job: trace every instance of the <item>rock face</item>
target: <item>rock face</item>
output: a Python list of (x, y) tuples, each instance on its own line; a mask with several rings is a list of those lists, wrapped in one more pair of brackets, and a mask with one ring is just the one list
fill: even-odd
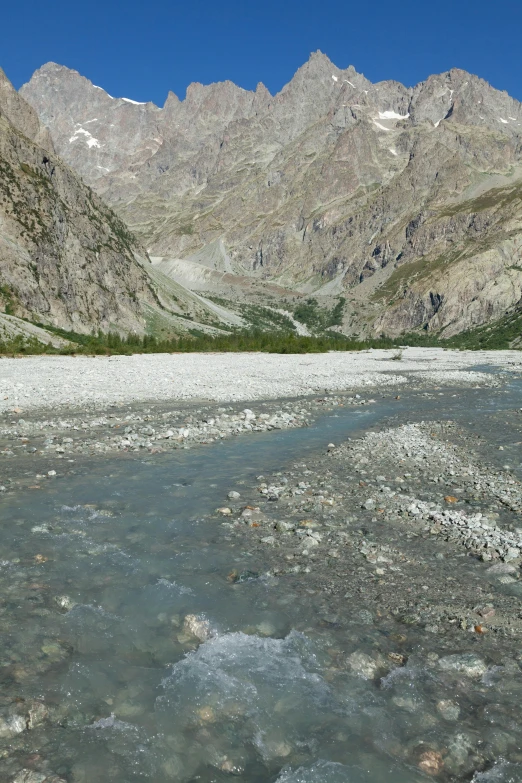
[(477, 77), (456, 69), (433, 77), (411, 89), (392, 81), (373, 84), (352, 68), (340, 70), (317, 51), (275, 97), (262, 84), (252, 93), (227, 82), (207, 86), (192, 84), (182, 102), (171, 92), (163, 108), (113, 98), (76, 72), (52, 63), (43, 66), (20, 91), (49, 130), (56, 151), (112, 206), (156, 257), (194, 259), (201, 265), (322, 294), (343, 294), (347, 298), (343, 331), (358, 334), (398, 333), (422, 327), (448, 335), (501, 316), (520, 301), (522, 294), (522, 104)]
[(47, 130), (41, 126), (37, 114), (14, 89), (4, 74), (0, 71), (0, 311), (32, 320), (81, 332), (90, 332), (93, 328), (144, 331), (145, 322), (142, 313), (142, 302), (155, 302), (143, 265), (151, 265), (145, 252), (120, 219), (56, 156)]

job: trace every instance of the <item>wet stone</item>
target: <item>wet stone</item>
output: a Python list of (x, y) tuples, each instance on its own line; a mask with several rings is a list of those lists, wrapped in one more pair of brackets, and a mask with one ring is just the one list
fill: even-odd
[(485, 662), (478, 656), (472, 653), (456, 654), (443, 657), (439, 659), (438, 664), (443, 671), (462, 673), (466, 676), (474, 679), (482, 677), (486, 672), (488, 668)]

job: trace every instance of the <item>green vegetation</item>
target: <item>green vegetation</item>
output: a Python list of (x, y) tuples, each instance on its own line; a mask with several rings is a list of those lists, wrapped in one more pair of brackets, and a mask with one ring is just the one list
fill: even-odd
[(183, 224), (185, 225), (180, 225), (177, 230), (177, 234), (182, 236), (184, 235), (188, 235), (190, 236), (194, 234), (194, 226), (191, 224)]
[(14, 315), (15, 311), (15, 303), (13, 293), (11, 289), (8, 285), (0, 285), (0, 299), (3, 303), (4, 307), (4, 313), (8, 315)]
[(20, 335), (12, 338), (0, 337), (0, 356), (39, 355), (49, 353), (59, 353), (55, 349), (42, 343), (35, 338), (30, 338)]
[[(426, 332), (405, 334), (397, 338), (382, 337), (374, 340), (355, 340), (336, 333), (314, 337), (302, 337), (286, 331), (239, 330), (232, 333), (217, 335), (207, 335), (195, 329), (188, 335), (163, 338), (147, 335), (143, 336), (131, 335), (125, 337), (115, 333), (84, 335), (40, 324), (46, 330), (69, 341), (70, 345), (60, 348), (42, 344), (37, 339), (18, 336), (11, 339), (0, 339), (0, 356), (48, 354), (71, 355), (128, 355), (139, 353), (236, 352), (244, 351), (287, 354), (320, 353), (330, 351), (354, 351), (395, 348), (399, 346), (452, 348), (469, 350), (522, 348), (522, 311), (518, 311), (492, 324), (474, 329), (447, 339)], [(398, 351), (392, 358), (399, 361), (402, 357), (402, 351)]]
[(495, 322), (467, 331), (448, 339), (444, 344), (449, 347), (473, 350), (498, 350), (511, 348), (516, 349), (522, 349), (522, 309), (504, 316)]
[(309, 298), (304, 302), (298, 304), (295, 308), (293, 313), (296, 320), (315, 330), (323, 330), (332, 326), (341, 325), (344, 309), (346, 299), (342, 296), (331, 311), (321, 307), (316, 298)]
[(490, 190), (478, 197), (473, 199), (449, 206), (438, 214), (442, 217), (450, 217), (460, 213), (471, 214), (499, 207), (505, 207), (518, 200), (522, 199), (522, 186), (519, 184), (509, 187), (501, 187)]
[[(513, 312), (487, 325), (481, 326), (446, 339), (441, 335), (423, 331), (404, 334), (396, 338), (389, 338), (383, 335), (379, 338), (367, 340), (352, 339), (336, 332), (327, 332), (311, 337), (303, 337), (284, 327), (290, 322), (283, 315), (280, 323), (275, 322), (269, 329), (254, 328), (218, 334), (207, 334), (193, 328), (189, 334), (161, 337), (150, 335), (133, 335), (123, 336), (114, 332), (105, 333), (81, 334), (39, 323), (34, 324), (70, 343), (62, 348), (45, 345), (34, 338), (19, 336), (12, 338), (0, 338), (0, 356), (9, 356), (39, 354), (82, 355), (102, 355), (146, 353), (231, 352), (243, 351), (288, 354), (317, 353), (331, 351), (358, 351), (372, 349), (399, 349), (391, 358), (397, 362), (403, 358), (401, 347), (434, 347), (471, 350), (522, 349), (522, 306)], [(8, 299), (10, 292), (4, 285), (0, 290), (0, 296)], [(330, 318), (338, 317), (339, 304), (329, 312)]]
[(384, 284), (375, 290), (371, 297), (371, 301), (377, 301), (381, 299), (393, 300), (400, 292), (409, 287), (415, 282), (428, 277), (436, 272), (440, 272), (446, 267), (455, 262), (459, 254), (459, 250), (452, 253), (448, 253), (437, 258), (422, 257), (413, 261), (409, 261), (395, 268)]
[(30, 354), (101, 355), (142, 353), (228, 352), (252, 351), (285, 354), (296, 353), (317, 353), (331, 350), (356, 351), (370, 348), (389, 347), (396, 345), (395, 341), (385, 338), (362, 342), (334, 333), (317, 337), (301, 337), (289, 332), (252, 330), (218, 335), (207, 335), (195, 329), (188, 335), (166, 338), (132, 335), (125, 337), (115, 333), (84, 335), (41, 324), (37, 324), (52, 333), (69, 341), (70, 345), (60, 348), (41, 344), (35, 340), (18, 337), (11, 340), (0, 341), (0, 355)]

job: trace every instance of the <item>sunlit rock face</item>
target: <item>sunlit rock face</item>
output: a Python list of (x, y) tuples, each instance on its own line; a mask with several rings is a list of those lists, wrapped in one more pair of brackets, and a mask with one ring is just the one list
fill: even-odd
[[(261, 83), (255, 91), (246, 91), (229, 82), (190, 85), (183, 101), (170, 92), (163, 108), (111, 96), (76, 72), (50, 62), (37, 71), (21, 91), (49, 132), (57, 152), (114, 208), (155, 257), (186, 258), (217, 242), (223, 249), (216, 264), (226, 259), (225, 270), (319, 293), (347, 296), (343, 331), (362, 334), (398, 333), (422, 327), (451, 334), (502, 316), (521, 300), (522, 105), (477, 77), (457, 69), (431, 77), (411, 89), (391, 80), (373, 84), (353, 68), (339, 69), (323, 54), (317, 51), (275, 97)], [(213, 267), (215, 254), (208, 253), (195, 259)]]

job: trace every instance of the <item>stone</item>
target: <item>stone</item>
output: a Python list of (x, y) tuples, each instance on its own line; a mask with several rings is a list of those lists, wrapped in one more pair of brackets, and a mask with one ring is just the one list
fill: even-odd
[(440, 752), (433, 750), (425, 750), (419, 755), (418, 765), (419, 769), (426, 774), (432, 776), (438, 775), (444, 767), (444, 762)]
[(36, 700), (32, 700), (27, 705), (27, 729), (30, 730), (41, 724), (48, 716), (48, 710), (44, 703)]
[(43, 783), (48, 776), (46, 774), (26, 769), (23, 769), (19, 772), (11, 779), (11, 783)]
[(437, 710), (444, 719), (448, 721), (457, 721), (459, 717), (460, 713), (460, 709), (458, 705), (454, 702), (450, 700), (439, 700), (436, 705)]
[(290, 523), (285, 521), (280, 520), (275, 523), (275, 529), (279, 532), (287, 532), (293, 530), (294, 526)]
[(7, 717), (0, 716), (0, 738), (8, 738), (16, 736), (27, 729), (27, 719), (18, 715)]
[(203, 706), (205, 707), (198, 708), (196, 712), (201, 723), (214, 723), (217, 718), (216, 714), (212, 707), (208, 706)]
[(54, 601), (59, 608), (65, 611), (68, 611), (73, 608), (77, 605), (68, 595), (64, 595), (54, 597)]
[(382, 667), (382, 663), (377, 661), (369, 655), (361, 651), (357, 651), (348, 656), (347, 662), (348, 666), (352, 673), (364, 679), (375, 679), (379, 671)]
[(192, 614), (190, 614), (185, 617), (183, 624), (183, 631), (187, 634), (192, 636), (203, 642), (209, 639), (211, 634), (209, 621), (205, 618)]
[(438, 662), (439, 667), (445, 671), (452, 671), (461, 673), (473, 679), (478, 679), (484, 675), (488, 668), (486, 664), (480, 657), (473, 653), (466, 653), (464, 654), (457, 654), (441, 657)]
[(517, 570), (515, 566), (504, 563), (496, 563), (487, 569), (487, 574), (514, 574)]
[(233, 491), (228, 492), (227, 496), (229, 500), (237, 500), (241, 497), (239, 492), (235, 491), (231, 490)]

